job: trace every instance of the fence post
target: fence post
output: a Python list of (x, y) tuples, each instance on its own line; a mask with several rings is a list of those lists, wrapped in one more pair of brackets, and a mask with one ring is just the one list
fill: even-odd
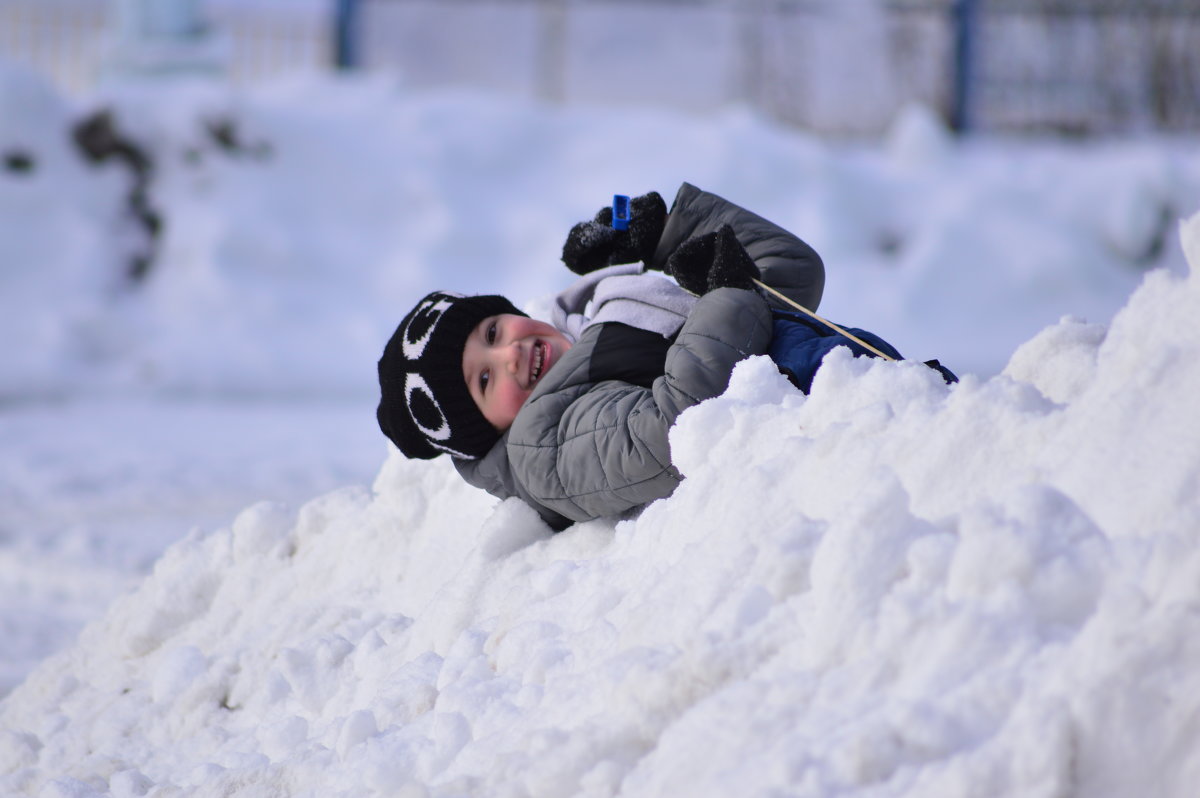
[(339, 69), (351, 69), (359, 66), (358, 37), (358, 19), (360, 8), (360, 0), (336, 0), (335, 13), (335, 49), (334, 56), (335, 66)]
[(972, 95), (973, 91), (977, 4), (977, 0), (955, 0), (952, 7), (954, 34), (954, 72), (951, 117), (951, 127), (960, 134), (968, 132), (973, 125), (972, 110)]
[[(767, 77), (765, 65), (763, 28), (766, 9), (764, 0), (743, 0), (735, 6), (735, 18), (738, 53), (735, 68), (736, 72), (732, 84), (735, 95), (733, 99), (738, 100), (769, 114), (773, 114), (776, 109), (767, 107), (767, 99), (770, 95), (765, 88)], [(772, 12), (778, 18), (780, 10), (776, 6)]]
[(536, 73), (535, 77), (537, 94), (542, 100), (553, 103), (561, 103), (566, 99), (567, 37), (567, 10), (565, 0), (541, 0), (538, 4), (538, 36), (535, 65)]

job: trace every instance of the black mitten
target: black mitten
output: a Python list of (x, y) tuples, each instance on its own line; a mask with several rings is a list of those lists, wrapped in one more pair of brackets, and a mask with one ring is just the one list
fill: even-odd
[(626, 230), (612, 229), (612, 207), (602, 208), (592, 221), (581, 222), (573, 226), (563, 246), (562, 260), (575, 274), (586, 274), (609, 265), (646, 261), (652, 257), (660, 239), (667, 215), (666, 203), (656, 191), (631, 199), (629, 224)]
[(707, 289), (710, 291), (722, 287), (731, 287), (745, 289), (754, 288), (754, 281), (761, 278), (761, 272), (744, 248), (738, 241), (731, 226), (727, 224), (721, 227), (717, 234), (713, 264), (709, 272)]
[(737, 240), (731, 226), (724, 225), (717, 231), (688, 239), (675, 250), (668, 259), (666, 271), (686, 290), (698, 296), (720, 287), (754, 288), (754, 280), (761, 277), (761, 273), (748, 254)]
[(688, 238), (673, 251), (667, 260), (666, 272), (675, 279), (682, 288), (695, 295), (703, 295), (708, 289), (708, 275), (713, 265), (717, 236), (715, 231), (703, 235)]

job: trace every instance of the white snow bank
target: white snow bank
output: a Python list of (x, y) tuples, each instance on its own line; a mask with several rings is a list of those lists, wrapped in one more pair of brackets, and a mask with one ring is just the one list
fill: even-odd
[(294, 513), (278, 505), (255, 504), (226, 528), (173, 545), (143, 585), (85, 631), (77, 646), (45, 662), (0, 705), (0, 791), (28, 795), (589, 796), (627, 795), (1189, 796), (1200, 779), (1200, 750), (1192, 743), (1200, 699), (1200, 431), (1194, 408), (1200, 388), (1200, 214), (1182, 230), (1193, 271), (1185, 277), (1151, 273), (1108, 329), (1065, 319), (1022, 346), (1003, 375), (947, 387), (924, 367), (830, 356), (806, 399), (760, 358), (740, 365), (726, 394), (686, 412), (672, 434), (673, 453), (688, 478), (675, 494), (625, 522), (595, 521), (553, 535), (516, 500), (499, 505), (462, 483), (447, 464), (388, 459), (372, 489), (345, 489), (318, 498)]
[(239, 509), (266, 498), (297, 504), (341, 485), (370, 482), (385, 444), (373, 417), (374, 402), (349, 404), (209, 402), (134, 400), (94, 400), (2, 408), (0, 423), (0, 695), (7, 694), (42, 658), (73, 643), (85, 624), (98, 618), (113, 600), (142, 581), (166, 548), (194, 528), (210, 530), (229, 522)]

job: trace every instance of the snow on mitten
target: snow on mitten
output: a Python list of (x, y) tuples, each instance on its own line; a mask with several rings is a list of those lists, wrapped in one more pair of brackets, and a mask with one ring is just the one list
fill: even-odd
[(679, 245), (668, 258), (665, 271), (676, 280), (679, 285), (687, 291), (698, 296), (706, 293), (708, 286), (708, 275), (713, 265), (717, 233), (711, 232), (706, 234), (689, 238)]
[(629, 227), (625, 230), (612, 229), (612, 210), (610, 206), (602, 208), (591, 221), (580, 222), (573, 226), (563, 246), (562, 261), (576, 274), (586, 274), (609, 265), (646, 261), (653, 256), (666, 221), (667, 209), (662, 198), (656, 191), (631, 199)]
[(738, 241), (731, 226), (725, 224), (717, 231), (687, 239), (668, 258), (666, 271), (686, 290), (698, 296), (721, 287), (753, 288), (755, 279), (761, 278), (761, 273), (748, 254)]

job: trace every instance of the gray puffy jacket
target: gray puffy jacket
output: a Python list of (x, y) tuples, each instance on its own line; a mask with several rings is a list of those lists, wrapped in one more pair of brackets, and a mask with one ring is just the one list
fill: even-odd
[[(663, 373), (647, 387), (611, 377), (596, 356), (620, 342), (620, 325), (602, 324), (589, 327), (538, 384), (509, 429), (482, 459), (453, 461), (466, 481), (500, 498), (517, 496), (533, 506), (553, 528), (563, 528), (571, 522), (616, 515), (671, 494), (682, 477), (671, 464), (668, 431), (684, 409), (724, 392), (734, 365), (745, 357), (766, 352), (771, 340), (770, 305), (755, 291), (722, 288), (701, 297), (667, 349)], [(728, 222), (763, 273), (764, 281), (815, 311), (825, 281), (821, 258), (805, 243), (785, 230), (716, 196), (684, 183), (675, 201), (651, 265), (660, 267), (679, 244), (691, 236), (712, 232)]]

